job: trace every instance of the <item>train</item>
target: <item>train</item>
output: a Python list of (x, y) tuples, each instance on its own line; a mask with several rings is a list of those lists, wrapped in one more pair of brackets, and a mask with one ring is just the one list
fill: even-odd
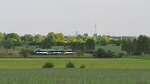
[(35, 55), (73, 55), (74, 53), (73, 49), (35, 49), (34, 52)]

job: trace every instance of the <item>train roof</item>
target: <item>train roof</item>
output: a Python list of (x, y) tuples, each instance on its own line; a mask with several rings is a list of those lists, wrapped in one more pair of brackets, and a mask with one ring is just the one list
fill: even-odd
[(36, 49), (33, 51), (73, 51), (73, 49)]

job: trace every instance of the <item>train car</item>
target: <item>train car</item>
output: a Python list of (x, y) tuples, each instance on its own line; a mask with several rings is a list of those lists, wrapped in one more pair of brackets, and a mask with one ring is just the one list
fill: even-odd
[(39, 55), (73, 55), (74, 53), (72, 49), (35, 49), (34, 52), (34, 54)]

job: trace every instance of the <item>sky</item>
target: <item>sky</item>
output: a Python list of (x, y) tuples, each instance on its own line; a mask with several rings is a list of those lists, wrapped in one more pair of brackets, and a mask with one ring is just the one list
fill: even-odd
[[(23, 34), (35, 34), (39, 33), (43, 35), (45, 35), (49, 32), (54, 32), (59, 33), (61, 32), (67, 35), (75, 35), (77, 31), (79, 34), (87, 33), (91, 35), (95, 32), (102, 35), (124, 36), (137, 36), (141, 34), (147, 35), (150, 36), (150, 0), (0, 0), (0, 32), (4, 32), (8, 33), (15, 32), (22, 35)], [(94, 27), (95, 23), (97, 25), (95, 30), (95, 28)]]

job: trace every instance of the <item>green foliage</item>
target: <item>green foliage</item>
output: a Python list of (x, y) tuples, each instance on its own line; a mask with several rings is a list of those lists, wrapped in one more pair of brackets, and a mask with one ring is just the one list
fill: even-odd
[(150, 53), (150, 38), (146, 36), (140, 35), (142, 36), (140, 36), (136, 39), (131, 40), (133, 39), (122, 39), (122, 50), (126, 51), (128, 54), (129, 55), (136, 55), (136, 54), (140, 55), (144, 55), (146, 52), (146, 54)]
[(110, 41), (109, 37), (108, 37), (104, 35), (105, 36), (98, 36), (97, 39), (96, 43), (100, 45), (104, 45), (103, 46), (107, 45)]
[(99, 48), (93, 55), (94, 57), (99, 58), (119, 58), (123, 56), (122, 54), (117, 54), (117, 53), (110, 50), (107, 50), (107, 51), (102, 48)]
[(86, 68), (84, 64), (83, 64), (79, 67), (82, 68)]
[(23, 45), (27, 45), (26, 46), (31, 44), (32, 42), (33, 44), (34, 38), (32, 35), (33, 34), (25, 34), (25, 35), (21, 37), (23, 44)]
[(96, 46), (96, 50), (100, 48), (102, 48), (106, 50), (110, 50), (116, 52), (120, 52), (121, 50), (121, 46), (117, 46), (113, 44), (110, 44), (105, 46), (97, 45)]
[(77, 52), (76, 50), (76, 56), (83, 56), (83, 52), (84, 53), (82, 50), (78, 50)]
[(6, 49), (14, 48), (16, 44), (15, 42), (17, 41), (13, 38), (8, 38), (2, 42), (3, 47)]
[(147, 53), (149, 53), (150, 51), (150, 38), (146, 36), (142, 35), (138, 37), (137, 44), (137, 52), (142, 55), (142, 54)]
[(76, 37), (74, 36), (68, 36), (67, 38), (67, 42), (76, 42)]
[(93, 39), (88, 39), (85, 44), (86, 50), (94, 50), (95, 48), (95, 43)]
[(66, 64), (66, 68), (75, 68), (75, 66), (72, 62), (68, 62), (70, 63)]
[(34, 36), (34, 42), (37, 44), (41, 43), (44, 39), (44, 37), (42, 35), (38, 34)]
[[(106, 49), (109, 55), (110, 54), (113, 54), (114, 51), (117, 52), (121, 52), (121, 47), (124, 52), (125, 50), (128, 55), (140, 55), (149, 54), (150, 52), (150, 39), (148, 36), (140, 35), (138, 38), (134, 37), (125, 37), (113, 38), (109, 36), (99, 36), (101, 35), (88, 36), (88, 34), (79, 35), (75, 36), (74, 35), (70, 36), (63, 36), (65, 35), (61, 33), (57, 33), (51, 32), (47, 34), (49, 35), (43, 36), (39, 34), (35, 35), (35, 36), (31, 34), (26, 34), (22, 36), (20, 36), (16, 33), (10, 33), (6, 34), (0, 33), (0, 48), (1, 50), (8, 49), (11, 51), (18, 51), (22, 50), (15, 47), (23, 47), (28, 49), (28, 47), (33, 46), (32, 50), (38, 48), (56, 48), (55, 46), (62, 46), (60, 47), (56, 47), (59, 48), (65, 49), (67, 48), (71, 48), (75, 50), (76, 51), (82, 51), (83, 53), (86, 52), (93, 52), (93, 50), (100, 48)], [(121, 56), (121, 54), (117, 54), (120, 56)], [(107, 50), (111, 50), (111, 51), (109, 51)]]
[(2, 44), (2, 42), (4, 39), (4, 34), (0, 32), (0, 44)]
[(75, 50), (75, 51), (79, 50), (84, 51), (84, 45), (86, 44), (79, 42), (71, 42), (66, 45), (71, 46), (69, 47)]
[(121, 51), (121, 52), (118, 53), (118, 57), (120, 57), (120, 58), (126, 55), (127, 55), (126, 52)]
[(45, 63), (42, 67), (43, 68), (53, 68), (55, 66), (53, 65), (55, 64), (49, 62)]
[(23, 58), (27, 58), (30, 54), (31, 55), (33, 51), (28, 49), (22, 49), (20, 53), (25, 57)]
[(104, 58), (106, 54), (106, 51), (104, 49), (100, 48), (94, 53), (94, 55), (93, 56), (97, 58)]
[(48, 34), (45, 39), (45, 40), (42, 41), (40, 47), (43, 48), (50, 48), (55, 45), (56, 39), (55, 33), (51, 32), (49, 33)]
[(7, 35), (6, 33), (5, 38), (2, 42), (3, 47), (6, 49), (15, 48), (13, 47), (17, 46), (21, 44), (21, 39), (18, 34), (14, 33), (10, 33), (8, 34)]

